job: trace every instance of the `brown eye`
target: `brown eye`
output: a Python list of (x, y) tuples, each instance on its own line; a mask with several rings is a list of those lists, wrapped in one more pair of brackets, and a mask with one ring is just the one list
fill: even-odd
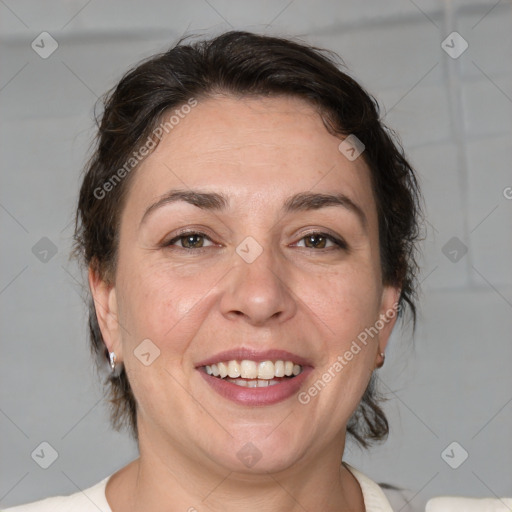
[(327, 242), (327, 238), (320, 235), (314, 234), (304, 237), (304, 238), (306, 242), (306, 247), (321, 248), (325, 248)]
[(166, 243), (165, 246), (174, 246), (178, 241), (179, 243), (178, 247), (191, 250), (206, 247), (205, 240), (210, 240), (207, 235), (197, 232), (190, 232), (186, 233), (183, 233)]
[[(329, 249), (331, 246), (335, 249), (347, 249), (347, 246), (345, 242), (325, 233), (310, 233), (302, 238), (301, 240), (304, 240), (304, 247), (314, 249)], [(330, 242), (330, 246), (326, 245)]]

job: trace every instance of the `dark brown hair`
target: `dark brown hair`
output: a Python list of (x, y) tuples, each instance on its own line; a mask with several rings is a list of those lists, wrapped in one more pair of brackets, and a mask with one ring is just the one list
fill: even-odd
[[(401, 287), (398, 316), (403, 318), (404, 306), (408, 307), (414, 323), (416, 318), (416, 242), (419, 238), (421, 196), (413, 170), (405, 158), (401, 146), (396, 137), (381, 121), (377, 101), (344, 71), (335, 54), (292, 40), (237, 31), (232, 31), (209, 40), (185, 44), (184, 38), (168, 51), (152, 57), (128, 72), (103, 100), (103, 113), (98, 123), (97, 141), (94, 152), (84, 171), (76, 216), (74, 253), (86, 268), (91, 267), (107, 282), (115, 283), (120, 218), (131, 179), (136, 172), (138, 152), (149, 140), (158, 143), (154, 135), (165, 114), (179, 110), (192, 99), (198, 100), (219, 94), (256, 97), (285, 95), (301, 98), (316, 107), (330, 133), (343, 136), (353, 134), (366, 146), (362, 155), (370, 170), (379, 223), (379, 238), (383, 283)], [(372, 442), (386, 438), (389, 428), (386, 417), (379, 404), (373, 376), (346, 430), (365, 448)], [(136, 401), (123, 365), (119, 374), (109, 374), (108, 382), (112, 424), (117, 431), (126, 424), (134, 438), (138, 439)], [(91, 349), (100, 367), (107, 368), (108, 354), (99, 326), (93, 301), (89, 295), (89, 325)]]

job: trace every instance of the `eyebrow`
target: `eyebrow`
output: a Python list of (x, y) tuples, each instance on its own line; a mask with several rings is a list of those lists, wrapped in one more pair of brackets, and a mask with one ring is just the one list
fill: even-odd
[[(335, 206), (340, 207), (356, 215), (365, 230), (367, 229), (368, 223), (367, 217), (361, 207), (343, 193), (332, 194), (305, 192), (295, 194), (287, 199), (282, 208), (284, 213), (291, 213), (301, 211), (317, 210), (322, 208)], [(186, 202), (201, 209), (211, 211), (221, 211), (226, 210), (229, 205), (229, 198), (223, 194), (212, 192), (202, 192), (198, 190), (170, 190), (146, 209), (140, 223), (142, 225), (150, 214), (159, 208), (167, 204), (182, 201)]]

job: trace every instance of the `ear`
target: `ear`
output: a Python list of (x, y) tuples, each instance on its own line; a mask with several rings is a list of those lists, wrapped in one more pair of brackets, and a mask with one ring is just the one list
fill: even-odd
[(117, 362), (122, 362), (122, 348), (118, 317), (118, 308), (115, 285), (107, 282), (100, 276), (98, 271), (94, 270), (91, 264), (88, 271), (88, 279), (90, 288), (94, 303), (99, 326), (106, 346), (109, 352), (115, 351)]
[(375, 361), (375, 367), (379, 367), (383, 365), (384, 360), (380, 353), (385, 353), (386, 348), (394, 326), (398, 316), (398, 307), (401, 290), (399, 287), (389, 285), (385, 285), (383, 289), (380, 309), (379, 314), (379, 319), (377, 322), (379, 329), (378, 342), (378, 349)]

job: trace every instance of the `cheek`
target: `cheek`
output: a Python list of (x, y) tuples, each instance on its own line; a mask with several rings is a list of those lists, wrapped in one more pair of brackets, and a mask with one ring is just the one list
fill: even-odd
[[(170, 279), (168, 274), (164, 272), (156, 265), (149, 265), (141, 260), (137, 260), (132, 264), (125, 264), (124, 268), (119, 270), (118, 286), (122, 288), (123, 305), (122, 312), (125, 319), (133, 325), (136, 330), (151, 328), (152, 333), (155, 334), (154, 328), (168, 329), (175, 319), (186, 312), (186, 305), (182, 303), (181, 289), (179, 283)], [(155, 324), (154, 318), (159, 318), (159, 322)]]
[[(188, 364), (183, 364), (183, 360), (207, 312), (208, 300), (204, 298), (211, 286), (208, 279), (191, 279), (177, 278), (161, 266), (144, 266), (140, 265), (130, 272), (128, 267), (119, 271), (118, 285), (122, 298), (119, 309), (123, 344), (123, 355), (130, 383), (142, 414), (149, 417), (156, 418), (181, 411), (185, 415), (181, 384), (187, 381), (188, 373), (193, 368)], [(149, 359), (153, 360), (147, 367), (141, 357), (141, 346), (149, 347), (144, 351), (150, 353)]]
[(337, 272), (321, 279), (305, 281), (299, 292), (302, 299), (310, 308), (314, 310), (318, 317), (324, 321), (325, 329), (330, 335), (336, 345), (343, 346), (349, 338), (356, 336), (375, 321), (379, 311), (381, 287), (379, 286), (378, 279), (368, 266), (360, 269), (347, 267), (346, 271)]
[(179, 359), (185, 351), (207, 313), (207, 307), (209, 303), (208, 294), (216, 281), (209, 271), (190, 276), (180, 276), (178, 272), (164, 263), (148, 265), (140, 261), (138, 265), (126, 266), (124, 270), (119, 272), (118, 286), (121, 290), (120, 320), (123, 324), (123, 343), (132, 349), (143, 340), (148, 338), (158, 346), (164, 359), (168, 362), (173, 359)]
[[(309, 290), (303, 289), (304, 296), (314, 297), (307, 304), (319, 320), (317, 324), (321, 330), (320, 339), (324, 356), (317, 370), (317, 385), (308, 391), (313, 397), (320, 393), (324, 396), (322, 402), (330, 402), (333, 411), (341, 407), (346, 410), (356, 406), (367, 385), (373, 369), (373, 363), (378, 337), (367, 336), (368, 329), (377, 321), (380, 302), (380, 289), (376, 284), (375, 277), (370, 271), (364, 273), (349, 273), (333, 277), (321, 287), (310, 285)], [(323, 389), (328, 389), (324, 395)]]

